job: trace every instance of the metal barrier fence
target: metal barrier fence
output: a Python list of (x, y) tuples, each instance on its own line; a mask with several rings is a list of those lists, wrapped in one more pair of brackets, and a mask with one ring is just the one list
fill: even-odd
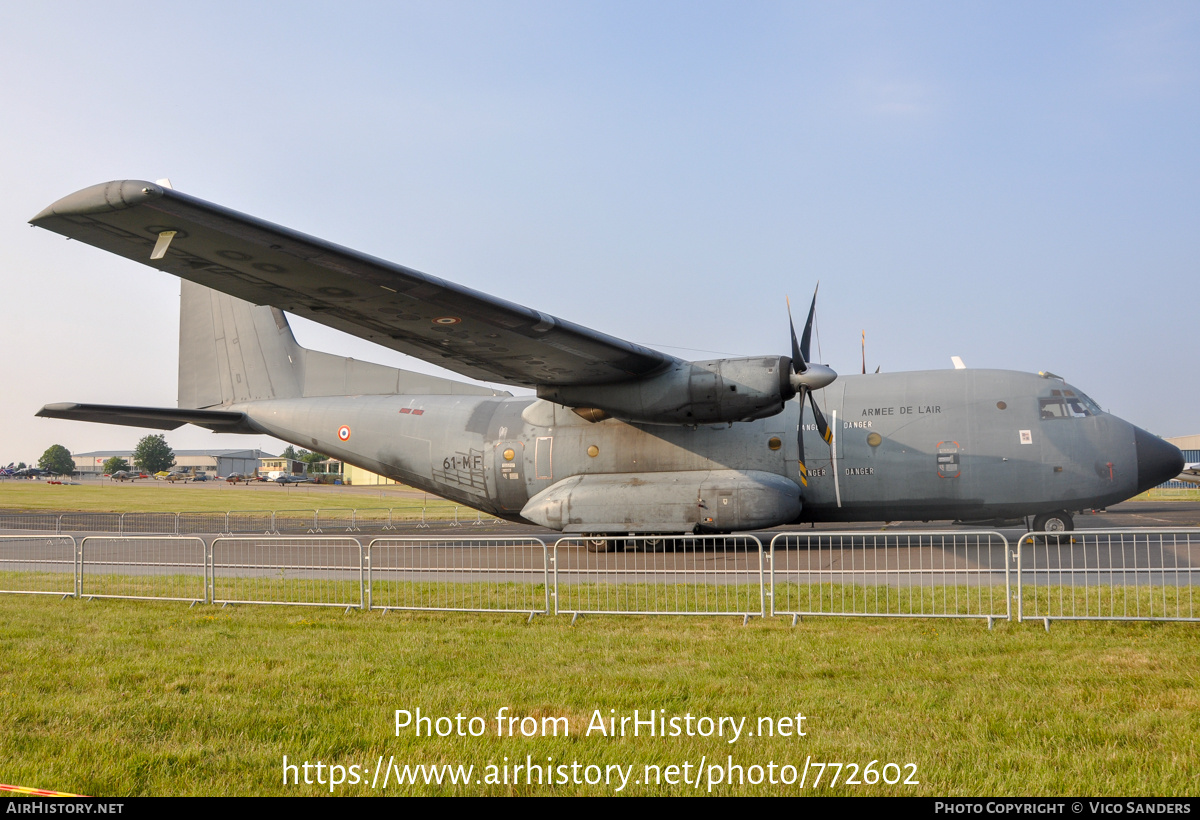
[(206, 565), (207, 549), (203, 539), (192, 536), (105, 536), (87, 536), (79, 543), (78, 586), (80, 596), (90, 598), (118, 598), (186, 601), (200, 604), (206, 601)]
[(805, 533), (782, 533), (771, 538), (769, 555), (771, 615), (792, 615), (794, 625), (800, 617), (821, 615), (889, 617), (985, 618), (990, 628), (995, 620), (1011, 618), (1009, 543), (999, 532), (990, 531), (924, 532), (813, 532)]
[(54, 513), (17, 513), (5, 512), (0, 514), (0, 529), (15, 529), (57, 533), (61, 532), (59, 525), (59, 515)]
[(42, 594), (78, 597), (78, 552), (74, 537), (61, 535), (0, 535), (0, 593)]
[[(366, 532), (378, 531), (383, 532), (391, 531), (397, 529), (393, 522), (393, 509), (371, 509), (355, 510), (355, 525), (358, 530)], [(500, 518), (495, 520), (504, 523)]]
[(178, 514), (166, 512), (153, 512), (131, 513), (122, 513), (117, 532), (128, 534), (178, 534)]
[(287, 533), (317, 533), (317, 510), (296, 510), (278, 510), (274, 512), (272, 527), (273, 532), (277, 534)]
[(1050, 620), (1121, 620), (1200, 621), (1200, 530), (1143, 529), (1114, 531), (1077, 530), (1068, 534), (1025, 534), (1018, 542), (1016, 552), (1017, 597), (1018, 601), (1017, 620), (1042, 620), (1048, 630)]
[(219, 513), (205, 512), (182, 512), (177, 514), (177, 534), (223, 533), (228, 531), (227, 514), (223, 512)]
[(555, 611), (560, 614), (608, 614), (733, 615), (747, 619), (765, 614), (763, 544), (752, 535), (724, 536), (674, 536), (590, 538), (580, 537), (561, 538), (555, 543), (553, 555)]
[(76, 513), (64, 513), (58, 516), (58, 532), (93, 532), (120, 533), (121, 513), (74, 512)]
[(269, 510), (262, 510), (252, 511), (231, 511), (226, 514), (226, 527), (223, 532), (230, 534), (252, 533), (271, 534), (275, 532), (274, 521), (274, 512)]
[(331, 508), (327, 509), (319, 509), (315, 511), (316, 528), (319, 533), (326, 530), (342, 532), (352, 532), (358, 529), (355, 522), (355, 510), (350, 508)]
[(426, 508), (398, 512), (393, 508), (332, 508), (305, 510), (198, 512), (111, 513), (107, 512), (31, 513), (0, 512), (0, 530), (8, 529), (60, 533), (164, 534), (177, 535), (208, 533), (217, 534), (260, 534), (344, 532), (395, 530), (400, 523), (406, 522), (419, 529), (440, 522), (452, 527), (465, 525), (506, 524), (505, 520), (491, 517), (484, 519), (479, 511), (472, 510), (475, 520), (460, 519), (460, 507), (450, 509), (438, 508), (439, 515), (431, 515)]
[(365, 574), (364, 551), (359, 540), (347, 537), (266, 536), (262, 537), (225, 537), (214, 539), (209, 552), (209, 600), (215, 604), (282, 604), (363, 608)]
[(96, 535), (77, 540), (69, 535), (32, 534), (0, 537), (0, 592), (232, 603), (270, 603), (386, 610), (440, 610), (580, 614), (638, 614), (776, 616), (818, 615), (956, 618), (1043, 620), (1123, 620), (1200, 621), (1200, 529), (1100, 531), (1023, 535), (1014, 550), (999, 532), (815, 532), (778, 534), (767, 549), (754, 536), (565, 537), (549, 548), (536, 537), (386, 537), (372, 539), (364, 549), (359, 538), (347, 536), (218, 536), (210, 546), (196, 536)]
[(551, 598), (548, 546), (536, 537), (510, 537), (455, 539), (431, 537), (390, 537), (373, 539), (368, 545), (367, 608), (381, 610), (433, 610), (507, 612), (529, 613), (530, 617), (550, 612)]

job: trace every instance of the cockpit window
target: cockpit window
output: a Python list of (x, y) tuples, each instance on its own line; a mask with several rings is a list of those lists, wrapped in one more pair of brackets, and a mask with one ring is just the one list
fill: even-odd
[(1055, 419), (1084, 418), (1102, 413), (1099, 406), (1083, 393), (1070, 389), (1053, 389), (1049, 398), (1039, 398), (1040, 417), (1044, 420)]
[(1043, 398), (1039, 400), (1040, 412), (1040, 416), (1042, 420), (1068, 418), (1066, 406), (1061, 398)]
[(1099, 415), (1103, 412), (1097, 403), (1095, 403), (1092, 399), (1082, 392), (1076, 391), (1076, 395), (1092, 415)]

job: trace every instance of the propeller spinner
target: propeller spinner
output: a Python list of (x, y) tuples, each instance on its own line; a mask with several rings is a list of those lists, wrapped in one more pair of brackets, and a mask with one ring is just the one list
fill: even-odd
[(792, 372), (790, 382), (800, 396), (801, 410), (797, 433), (800, 474), (801, 482), (807, 487), (807, 472), (805, 462), (803, 440), (803, 404), (807, 396), (820, 434), (828, 445), (832, 440), (832, 432), (813, 396), (813, 392), (827, 386), (837, 378), (836, 372), (827, 366), (809, 361), (811, 336), (817, 292), (815, 288), (803, 334), (798, 341), (788, 300), (788, 310), (792, 349)]

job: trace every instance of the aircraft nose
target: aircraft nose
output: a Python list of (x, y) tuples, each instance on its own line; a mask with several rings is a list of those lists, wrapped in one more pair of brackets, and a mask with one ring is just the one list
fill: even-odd
[(1139, 493), (1156, 486), (1177, 476), (1183, 470), (1185, 462), (1182, 453), (1178, 448), (1140, 428), (1135, 427), (1135, 445), (1137, 456), (1137, 487)]

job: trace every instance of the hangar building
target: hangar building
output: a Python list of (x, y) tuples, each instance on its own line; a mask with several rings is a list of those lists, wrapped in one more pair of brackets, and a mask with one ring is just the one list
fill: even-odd
[[(174, 450), (175, 469), (213, 474), (224, 476), (234, 472), (245, 474), (252, 474), (258, 469), (260, 459), (275, 457), (261, 450), (228, 450)], [(115, 456), (125, 458), (132, 466), (132, 450), (122, 450), (118, 451), (96, 451), (72, 455), (79, 474), (85, 476), (103, 474), (102, 464), (108, 459)]]

